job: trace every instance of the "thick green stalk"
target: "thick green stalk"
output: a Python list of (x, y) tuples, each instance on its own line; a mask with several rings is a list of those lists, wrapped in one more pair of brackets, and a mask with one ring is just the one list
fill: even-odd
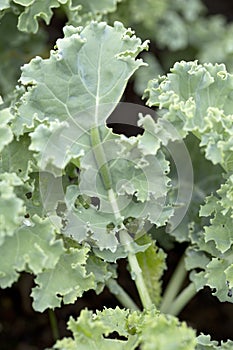
[(104, 151), (102, 144), (102, 142), (99, 131), (98, 127), (97, 126), (93, 128), (92, 127), (90, 134), (92, 147), (97, 165), (105, 188), (107, 190), (111, 189), (112, 186), (111, 175), (108, 168), (106, 159)]
[[(105, 188), (108, 192), (109, 201), (110, 201), (115, 217), (120, 224), (121, 220), (121, 215), (115, 195), (112, 186), (111, 175), (107, 163), (98, 127), (91, 128), (91, 141), (96, 162)], [(136, 286), (143, 305), (145, 308), (149, 308), (152, 304), (147, 288), (143, 279), (142, 272), (132, 246), (132, 239), (126, 230), (120, 230), (121, 239), (120, 240), (122, 244), (127, 245), (128, 253), (128, 259), (131, 270), (132, 277), (135, 281)]]
[(195, 296), (196, 292), (196, 287), (195, 289), (194, 283), (190, 283), (177, 297), (173, 302), (169, 309), (168, 308), (168, 313), (175, 316), (179, 314), (181, 311), (191, 299)]
[(119, 300), (122, 305), (123, 306), (129, 309), (134, 310), (139, 310), (138, 306), (136, 304), (131, 298), (125, 291), (117, 282), (117, 281), (113, 279), (109, 279), (106, 284), (112, 294), (114, 294), (117, 299)]
[(50, 309), (49, 308), (48, 312), (50, 324), (51, 328), (54, 341), (58, 340), (59, 338), (59, 332), (58, 327), (57, 320), (54, 310)]
[(128, 261), (130, 266), (132, 279), (134, 280), (141, 300), (142, 304), (144, 308), (149, 308), (152, 306), (152, 302), (145, 283), (143, 276), (142, 271), (139, 265), (136, 255), (132, 246), (133, 241), (131, 237), (126, 230), (122, 230), (120, 233), (120, 241), (122, 244), (127, 246), (128, 254)]
[(184, 257), (184, 255), (180, 260), (168, 284), (165, 291), (160, 308), (160, 312), (167, 313), (169, 309), (170, 310), (172, 304), (184, 281), (187, 274), (187, 272), (185, 268)]

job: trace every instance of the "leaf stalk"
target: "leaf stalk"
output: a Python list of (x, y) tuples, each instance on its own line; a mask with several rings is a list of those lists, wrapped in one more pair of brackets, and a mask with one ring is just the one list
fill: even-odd
[(97, 126), (93, 128), (92, 128), (90, 132), (91, 142), (93, 151), (100, 175), (102, 179), (104, 186), (106, 190), (110, 190), (112, 186), (111, 174), (107, 165), (107, 161), (105, 155), (104, 149), (103, 149), (101, 137), (99, 132), (99, 128)]
[(141, 300), (142, 304), (144, 308), (151, 308), (152, 304), (152, 302), (148, 291), (143, 277), (142, 271), (138, 262), (136, 255), (132, 246), (133, 241), (131, 237), (126, 230), (122, 230), (120, 233), (120, 240), (122, 244), (127, 245), (128, 255), (128, 261), (130, 266), (132, 279), (134, 280)]
[(160, 312), (167, 313), (171, 306), (184, 281), (186, 277), (187, 273), (186, 268), (185, 270), (184, 255), (180, 260), (168, 284), (165, 291), (160, 308)]
[(111, 293), (119, 300), (122, 305), (123, 306), (129, 309), (137, 311), (139, 310), (139, 308), (129, 295), (126, 292), (119, 284), (115, 279), (109, 279), (106, 284)]

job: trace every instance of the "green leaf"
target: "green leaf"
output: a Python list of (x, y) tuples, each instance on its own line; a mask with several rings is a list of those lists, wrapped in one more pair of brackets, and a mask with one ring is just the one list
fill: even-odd
[(200, 334), (197, 338), (198, 344), (197, 346), (197, 350), (216, 350), (218, 347), (218, 342), (216, 341), (211, 341), (211, 339), (209, 335)]
[(66, 10), (67, 16), (69, 20), (69, 23), (75, 25), (86, 24), (90, 22), (90, 20), (99, 20), (101, 19), (103, 15), (105, 15), (110, 12), (114, 12), (116, 10), (117, 4), (120, 0), (101, 0), (97, 2), (94, 0), (73, 0), (67, 3)]
[[(116, 233), (122, 225), (126, 225), (130, 218), (136, 218), (138, 225), (134, 219), (127, 229), (134, 234), (141, 229), (146, 219), (158, 226), (164, 225), (172, 213), (172, 208), (166, 205), (166, 194), (169, 188), (168, 183), (168, 179), (165, 174), (168, 169), (167, 164), (162, 153), (158, 153), (157, 157), (148, 156), (144, 158), (145, 165), (140, 167), (140, 163), (143, 159), (135, 148), (137, 157), (131, 156), (131, 160), (123, 159), (115, 155), (111, 167), (111, 161), (109, 167), (112, 180), (112, 189), (113, 193), (105, 189), (102, 179), (94, 160), (84, 158), (85, 164), (89, 164), (88, 171), (81, 173), (79, 186), (73, 185), (67, 187), (65, 200), (68, 210), (66, 214), (67, 223), (64, 229), (64, 234), (72, 237), (81, 243), (86, 239), (89, 243), (96, 244), (101, 250), (108, 249), (115, 253), (119, 244)], [(92, 205), (87, 208), (77, 204), (78, 195), (86, 194), (91, 197), (99, 199), (99, 207)], [(107, 159), (111, 149), (111, 145), (107, 145), (105, 154)], [(122, 255), (118, 249), (119, 258)], [(91, 151), (88, 155), (93, 157)]]
[(33, 289), (31, 294), (33, 298), (33, 306), (35, 310), (42, 312), (47, 308), (51, 308), (53, 309), (60, 306), (62, 301), (66, 304), (74, 303), (78, 297), (81, 297), (84, 292), (90, 289), (95, 289), (96, 285), (93, 273), (87, 273), (85, 266), (88, 255), (89, 249), (88, 247), (83, 247), (81, 248), (71, 248), (62, 254), (56, 264), (50, 270), (48, 266), (46, 270), (37, 274), (35, 281), (38, 286)]
[[(66, 15), (70, 24), (75, 25), (73, 26), (85, 25), (92, 20), (96, 20), (100, 21), (103, 15), (116, 10), (117, 4), (120, 0), (101, 0), (97, 2), (94, 0), (55, 0), (49, 1), (47, 0), (38, 2), (37, 0), (13, 0), (10, 4), (9, 0), (1, 0), (0, 5), (0, 10), (4, 16), (3, 10), (11, 8), (11, 9), (19, 14), (18, 25), (18, 30), (30, 33), (38, 33), (40, 19), (43, 19), (47, 25), (49, 24), (53, 15), (53, 9), (61, 7), (61, 9)], [(16, 5), (22, 6), (20, 8)]]
[(6, 172), (10, 173), (12, 172), (16, 172), (18, 177), (25, 181), (29, 180), (29, 174), (36, 170), (35, 161), (33, 157), (33, 152), (28, 150), (30, 143), (30, 139), (26, 134), (17, 140), (15, 139), (5, 147), (1, 154), (2, 158), (0, 165), (1, 172)]
[(12, 7), (12, 12), (6, 11), (0, 23), (1, 40), (0, 41), (0, 58), (1, 62), (0, 71), (0, 87), (1, 93), (8, 104), (12, 103), (15, 96), (13, 96), (19, 92), (18, 88), (13, 94), (13, 91), (21, 74), (20, 67), (26, 62), (37, 55), (47, 55), (48, 48), (47, 47), (47, 34), (43, 28), (40, 29), (36, 35), (20, 32), (17, 28), (17, 16)]
[[(31, 143), (29, 149), (36, 153), (35, 158), (40, 169), (51, 172), (57, 177), (56, 181), (63, 181), (61, 176), (69, 162), (75, 160), (79, 165), (78, 185), (72, 185), (65, 188), (66, 196), (62, 199), (63, 191), (60, 187), (52, 193), (62, 192), (60, 196), (50, 198), (46, 191), (46, 201), (55, 203), (49, 211), (55, 211), (57, 201), (64, 201), (67, 209), (64, 213), (64, 234), (74, 238), (80, 243), (86, 241), (97, 246), (100, 250), (109, 249), (114, 253), (119, 243), (115, 234), (129, 217), (141, 218), (140, 229), (146, 219), (158, 225), (164, 225), (173, 210), (166, 202), (166, 195), (169, 188), (169, 180), (166, 175), (169, 170), (169, 165), (162, 152), (144, 152), (144, 148), (138, 148), (138, 138), (127, 139), (126, 137), (115, 135), (105, 126), (106, 120), (119, 101), (129, 78), (137, 68), (143, 64), (141, 60), (135, 60), (136, 55), (147, 46), (133, 35), (132, 30), (127, 30), (117, 21), (113, 28), (103, 23), (92, 23), (83, 30), (69, 26), (64, 28), (65, 38), (57, 40), (57, 51), (52, 52), (50, 58), (45, 60), (37, 58), (24, 66), (21, 81), (24, 85), (30, 85), (21, 100), (21, 104), (18, 109), (19, 115), (14, 125), (17, 134), (30, 130)], [(92, 198), (98, 198), (100, 206), (90, 205), (84, 206), (77, 202), (80, 196), (89, 196), (89, 202), (92, 203)], [(60, 83), (54, 85), (54, 74)]]
[(10, 0), (1, 0), (0, 3), (0, 11), (4, 10), (10, 7)]
[[(33, 85), (22, 98), (22, 104), (19, 108), (20, 117), (17, 119), (16, 130), (19, 134), (27, 128), (31, 129), (35, 124), (35, 120), (53, 122), (58, 120), (62, 122), (66, 121), (70, 127), (69, 132), (73, 135), (71, 128), (75, 127), (76, 140), (89, 131), (91, 127), (103, 124), (120, 99), (129, 78), (137, 68), (143, 64), (141, 60), (135, 60), (136, 55), (147, 47), (147, 43), (142, 44), (141, 40), (132, 35), (132, 31), (126, 29), (117, 21), (113, 28), (103, 23), (92, 23), (82, 30), (70, 26), (64, 27), (65, 38), (57, 40), (57, 50), (51, 53), (50, 58), (43, 60), (38, 57), (34, 59), (28, 64), (24, 66), (21, 81), (24, 85), (31, 84)], [(54, 76), (56, 76), (57, 84), (54, 84)]]
[(149, 80), (153, 77), (155, 77), (162, 74), (163, 73), (162, 68), (157, 58), (151, 53), (150, 52), (142, 54), (143, 59), (147, 65), (148, 66), (143, 67), (135, 72), (134, 81), (134, 89), (136, 93), (140, 96), (144, 94), (143, 93), (146, 87)]
[[(10, 113), (10, 109), (9, 108), (5, 108), (5, 109), (0, 110), (0, 152), (3, 150), (4, 146), (5, 146), (11, 142), (13, 138), (13, 134), (8, 124), (12, 119), (13, 121), (14, 116)], [(1, 102), (0, 104), (1, 106)]]
[(95, 285), (96, 283), (95, 290), (96, 294), (100, 294), (103, 290), (107, 281), (111, 278), (115, 278), (117, 277), (116, 266), (112, 264), (112, 265), (107, 263), (94, 255), (90, 255), (86, 263), (86, 266), (87, 274), (93, 274), (95, 278)]
[(142, 271), (143, 277), (148, 291), (152, 302), (154, 305), (158, 306), (160, 302), (161, 298), (161, 280), (165, 267), (166, 267), (165, 262), (166, 254), (160, 249), (156, 246), (154, 241), (148, 235), (144, 235), (137, 240), (137, 243), (141, 245), (141, 244), (152, 243), (144, 252), (140, 252), (136, 254), (139, 265)]
[(39, 2), (35, 0), (30, 0), (26, 1), (20, 0), (14, 0), (14, 2), (19, 4), (23, 6), (25, 6), (25, 10), (20, 14), (18, 22), (18, 29), (22, 31), (35, 33), (37, 32), (39, 27), (38, 22), (39, 18), (43, 18), (43, 19), (47, 25), (50, 23), (51, 18), (53, 14), (52, 9), (58, 7), (62, 4), (66, 3), (68, 1), (66, 0), (44, 0), (43, 2)]
[(25, 210), (24, 203), (22, 199), (18, 198), (15, 192), (15, 187), (22, 185), (22, 182), (18, 176), (14, 173), (2, 173), (0, 176), (0, 224), (1, 222), (0, 229), (0, 249), (2, 249), (2, 245), (4, 241), (7, 236), (13, 236), (15, 231), (22, 223), (24, 218)]
[(3, 288), (11, 286), (18, 278), (19, 272), (29, 269), (30, 272), (37, 274), (42, 272), (45, 268), (49, 269), (54, 267), (63, 251), (63, 245), (61, 240), (56, 240), (54, 227), (49, 219), (41, 219), (36, 216), (29, 219), (17, 229), (12, 237), (6, 237), (4, 242), (0, 248), (1, 252), (0, 257), (0, 283)]
[[(130, 311), (121, 309), (117, 307), (116, 309), (105, 309), (102, 311), (97, 311), (94, 315), (92, 311), (83, 310), (76, 322), (72, 317), (68, 324), (74, 338), (65, 338), (59, 341), (55, 344), (54, 349), (66, 349), (66, 346), (71, 346), (71, 349), (94, 350), (98, 349), (105, 350), (109, 348), (116, 350), (134, 350), (139, 346), (144, 350), (161, 350), (165, 349), (172, 350), (194, 350), (196, 345), (195, 334), (193, 330), (187, 327), (185, 323), (181, 323), (174, 317), (170, 317), (160, 314), (153, 309), (142, 312), (136, 312), (130, 313)], [(124, 337), (124, 340), (119, 339), (119, 336)]]
[(197, 346), (196, 350), (231, 350), (233, 345), (233, 341), (229, 340), (225, 342), (221, 341), (221, 342), (219, 345), (218, 342), (213, 340), (211, 342), (211, 339), (209, 335), (200, 334), (197, 338)]
[(181, 61), (176, 63), (169, 74), (158, 79), (150, 82), (145, 92), (145, 97), (147, 97), (149, 106), (157, 106), (164, 111), (162, 118), (170, 121), (180, 134), (184, 137), (191, 131), (201, 140), (201, 144), (205, 149), (206, 158), (210, 160), (215, 164), (219, 163), (227, 170), (232, 170), (232, 134), (231, 136), (232, 120), (231, 112), (232, 110), (232, 101), (231, 94), (233, 83), (233, 76), (227, 72), (223, 64), (218, 65), (206, 64), (201, 65), (196, 62), (198, 61), (190, 62)]
[(232, 246), (233, 242), (232, 223), (232, 219), (229, 214), (223, 215), (220, 213), (216, 213), (214, 219), (211, 219), (211, 225), (205, 227), (205, 238), (207, 242), (211, 240), (215, 242), (217, 249), (218, 249), (223, 253), (225, 252)]
[(180, 323), (177, 318), (161, 314), (158, 318), (154, 315), (155, 320), (152, 319), (151, 314), (146, 315), (143, 323), (142, 324), (141, 332), (142, 350), (153, 350), (151, 349), (159, 350), (165, 349), (190, 350), (195, 349), (196, 344), (195, 333), (192, 329), (187, 327), (186, 323)]
[(229, 287), (226, 281), (227, 281), (226, 277), (226, 273), (227, 269), (229, 272), (229, 262), (227, 259), (213, 258), (211, 262), (208, 264), (207, 269), (206, 278), (207, 276), (207, 284), (216, 291), (212, 294), (217, 296), (220, 301), (225, 302), (223, 301), (233, 302), (231, 295), (229, 295)]
[(221, 196), (220, 199), (214, 196), (207, 197), (205, 205), (201, 207), (200, 214), (202, 216), (208, 216), (213, 215), (214, 217), (210, 219), (210, 226), (205, 226), (205, 241), (207, 242), (211, 240), (215, 242), (217, 249), (223, 253), (227, 251), (231, 247), (233, 243), (232, 224), (233, 220), (232, 216), (231, 197), (231, 188), (230, 184), (232, 179), (230, 177), (226, 183), (221, 186), (221, 188), (216, 192)]

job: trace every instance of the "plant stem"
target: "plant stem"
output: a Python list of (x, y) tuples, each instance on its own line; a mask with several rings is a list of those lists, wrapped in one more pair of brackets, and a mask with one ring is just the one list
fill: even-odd
[(98, 127), (93, 127), (95, 128), (92, 128), (90, 133), (91, 139), (92, 147), (97, 165), (105, 188), (107, 190), (111, 189), (112, 182), (111, 179), (111, 175), (109, 171), (104, 151), (102, 144), (102, 142), (99, 131)]
[(58, 327), (57, 320), (54, 310), (50, 309), (49, 308), (48, 312), (50, 324), (51, 328), (54, 341), (58, 340), (59, 338), (59, 332)]
[(149, 308), (152, 306), (152, 302), (145, 283), (143, 278), (142, 271), (139, 265), (136, 255), (132, 246), (132, 239), (126, 230), (122, 230), (120, 233), (120, 240), (122, 244), (127, 245), (128, 253), (128, 261), (131, 269), (131, 273), (132, 279), (136, 281), (135, 282), (142, 304), (144, 308)]
[[(90, 133), (93, 150), (96, 162), (105, 188), (108, 192), (109, 201), (110, 201), (115, 217), (117, 221), (121, 222), (121, 215), (115, 195), (115, 194), (112, 188), (112, 181), (110, 172), (107, 163), (103, 147), (101, 142), (102, 142), (98, 127), (92, 128)], [(126, 230), (122, 229), (124, 230), (120, 230), (123, 241), (120, 242), (123, 244), (128, 245), (128, 258), (129, 264), (131, 268), (131, 275), (135, 282), (140, 297), (143, 305), (145, 308), (149, 308), (152, 304), (149, 294), (142, 276), (142, 272), (136, 257), (134, 250), (132, 246), (132, 239)], [(124, 295), (120, 293), (121, 297)]]
[(187, 273), (184, 262), (184, 255), (180, 260), (168, 284), (166, 288), (160, 308), (160, 312), (167, 313), (170, 309), (174, 299), (179, 291), (183, 283)]
[(113, 279), (109, 279), (106, 284), (112, 294), (114, 294), (117, 299), (119, 300), (122, 305), (123, 306), (129, 309), (134, 310), (139, 310), (139, 308), (136, 304), (131, 298), (125, 291), (117, 282), (117, 281)]
[(179, 314), (180, 312), (193, 297), (196, 293), (196, 289), (194, 285), (194, 283), (190, 283), (177, 297), (172, 304), (168, 311), (168, 313), (175, 316)]

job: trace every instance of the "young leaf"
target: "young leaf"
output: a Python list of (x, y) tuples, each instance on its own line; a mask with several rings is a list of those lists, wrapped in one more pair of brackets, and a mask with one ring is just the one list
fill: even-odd
[[(92, 311), (84, 310), (82, 311), (79, 318), (75, 321), (72, 317), (68, 325), (73, 334), (74, 338), (65, 338), (56, 343), (53, 349), (66, 349), (66, 346), (71, 346), (71, 349), (94, 350), (98, 349), (105, 350), (111, 347), (114, 350), (135, 350), (139, 345), (142, 350), (194, 350), (196, 345), (195, 334), (193, 330), (187, 327), (185, 323), (181, 323), (174, 317), (168, 317), (159, 313), (153, 309), (142, 312), (135, 312), (131, 313), (127, 310), (117, 308), (115, 309), (104, 309), (102, 312), (98, 311), (94, 315)], [(124, 339), (119, 339), (120, 336)]]
[(163, 274), (165, 267), (165, 259), (166, 255), (162, 250), (157, 248), (154, 241), (148, 235), (144, 235), (137, 240), (137, 243), (141, 245), (141, 244), (152, 243), (144, 252), (140, 252), (136, 254), (139, 265), (142, 270), (142, 272), (145, 282), (148, 291), (153, 304), (157, 306), (159, 305), (161, 298), (161, 278)]

